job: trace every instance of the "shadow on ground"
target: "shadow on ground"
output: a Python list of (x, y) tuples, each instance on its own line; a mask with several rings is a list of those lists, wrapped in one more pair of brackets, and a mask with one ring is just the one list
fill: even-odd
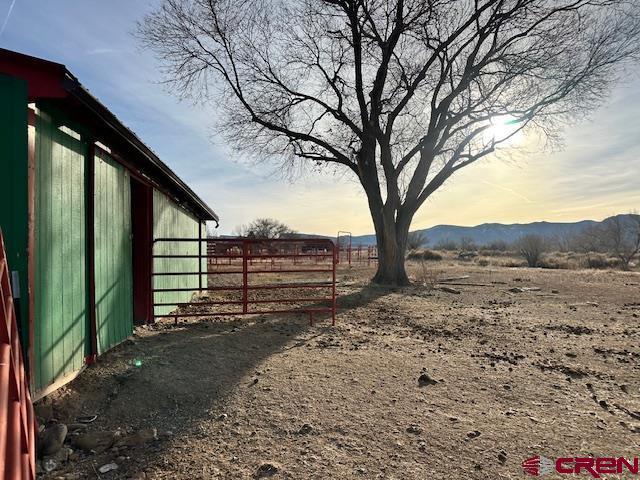
[[(89, 369), (70, 385), (67, 397), (60, 400), (60, 419), (69, 422), (78, 414), (98, 414), (98, 419), (89, 428), (93, 431), (120, 431), (124, 434), (151, 427), (158, 429), (159, 440), (146, 445), (100, 454), (90, 454), (68, 465), (67, 471), (85, 473), (92, 477), (100, 466), (115, 460), (120, 467), (105, 478), (134, 478), (150, 466), (162, 466), (164, 450), (187, 436), (212, 441), (200, 428), (203, 421), (216, 420), (225, 413), (226, 400), (238, 389), (260, 388), (261, 366), (272, 354), (306, 346), (308, 342), (326, 334), (335, 335), (336, 331), (330, 324), (331, 314), (316, 314), (313, 328), (306, 321), (306, 315), (293, 315), (234, 317), (230, 319), (206, 319), (173, 325), (172, 321), (158, 323), (102, 357), (96, 367)], [(392, 291), (381, 287), (367, 286), (339, 297), (338, 324), (349, 310), (372, 302)], [(134, 366), (135, 359), (142, 362), (141, 369)], [(128, 456), (129, 460), (123, 461), (121, 456)]]

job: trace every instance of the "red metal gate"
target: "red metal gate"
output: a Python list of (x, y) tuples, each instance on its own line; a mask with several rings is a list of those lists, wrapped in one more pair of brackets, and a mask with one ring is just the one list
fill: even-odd
[[(336, 274), (337, 250), (333, 241), (326, 239), (274, 239), (220, 238), (199, 239), (195, 238), (159, 238), (154, 240), (153, 257), (154, 261), (153, 318), (172, 317), (177, 321), (179, 317), (189, 317), (289, 313), (304, 313), (309, 315), (310, 325), (314, 320), (314, 314), (329, 313), (335, 326), (336, 304)], [(156, 265), (156, 259), (193, 259), (197, 261), (197, 271), (160, 270)], [(156, 288), (158, 276), (171, 276), (185, 279), (198, 275), (197, 285)], [(163, 253), (156, 253), (160, 245), (175, 245), (186, 242), (198, 243), (198, 254), (167, 253), (165, 246)], [(200, 291), (199, 298), (194, 301), (158, 300), (164, 293)], [(159, 308), (176, 307), (169, 313), (157, 313)], [(219, 307), (205, 310), (201, 307)], [(201, 248), (204, 242), (206, 249)]]
[(346, 252), (346, 260), (349, 266), (351, 266), (352, 240), (352, 236), (351, 232), (343, 231), (338, 231), (336, 238), (337, 241), (338, 251), (337, 259), (338, 263), (341, 263), (341, 256), (342, 252)]
[(29, 386), (23, 361), (9, 276), (9, 267), (7, 262), (3, 236), (0, 230), (0, 477), (4, 480), (28, 480), (35, 479), (35, 429), (34, 414), (29, 392)]
[(353, 245), (351, 232), (345, 231), (338, 231), (336, 239), (338, 252), (337, 257), (337, 263), (347, 263), (350, 268), (353, 263), (362, 265), (366, 263), (367, 267), (373, 263), (375, 264), (378, 260), (377, 246), (373, 245), (362, 246), (361, 244)]

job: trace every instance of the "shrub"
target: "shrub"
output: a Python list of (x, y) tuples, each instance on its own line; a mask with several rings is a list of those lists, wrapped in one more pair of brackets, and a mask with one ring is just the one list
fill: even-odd
[(458, 249), (458, 246), (456, 242), (452, 240), (448, 239), (443, 239), (436, 245), (436, 249), (439, 250), (449, 251), (453, 251)]
[(475, 252), (471, 251), (460, 251), (458, 255), (458, 259), (465, 261), (469, 261), (478, 256), (479, 255)]
[(482, 267), (486, 267), (486, 266), (490, 265), (490, 261), (488, 259), (482, 258), (478, 260), (478, 265)]
[(529, 267), (535, 267), (539, 265), (542, 255), (546, 249), (546, 243), (544, 238), (538, 235), (530, 234), (531, 235), (526, 235), (520, 238), (517, 243), (517, 247), (520, 254), (526, 261)]
[(539, 268), (550, 269), (571, 269), (572, 267), (567, 255), (560, 252), (555, 252), (542, 256), (538, 263)]
[(618, 258), (614, 258), (608, 257), (603, 254), (598, 255), (588, 255), (585, 260), (585, 267), (592, 269), (611, 269), (622, 268), (623, 264)]
[(510, 246), (506, 241), (502, 240), (495, 240), (485, 245), (486, 250), (497, 251), (502, 251), (502, 252), (510, 250)]
[(422, 256), (423, 260), (432, 261), (440, 261), (443, 259), (442, 255), (434, 251), (430, 250), (426, 249), (428, 250), (424, 250)]
[(523, 267), (527, 265), (526, 262), (513, 260), (509, 260), (504, 263), (504, 266), (510, 268), (519, 268)]
[(460, 249), (464, 251), (475, 251), (477, 250), (477, 246), (472, 238), (468, 237), (463, 237), (460, 242)]
[(414, 261), (418, 261), (422, 259), (422, 252), (421, 252), (412, 251), (407, 254), (407, 259), (410, 260)]
[(511, 256), (514, 252), (510, 250), (494, 250), (487, 248), (482, 248), (478, 250), (478, 254), (482, 256), (489, 257), (504, 257)]
[[(571, 248), (584, 253), (588, 255), (587, 264), (588, 268), (610, 268), (614, 266), (628, 271), (632, 267), (634, 257), (640, 254), (640, 215), (630, 214), (607, 218), (602, 222), (586, 228), (579, 234), (572, 238), (570, 244)], [(606, 266), (607, 261), (598, 256), (592, 257), (596, 253), (604, 254), (608, 253), (616, 257), (616, 261)]]
[(409, 260), (420, 261), (439, 261), (443, 259), (442, 255), (438, 253), (431, 250), (426, 249), (422, 251), (418, 251), (410, 252), (407, 257)]
[(587, 268), (594, 269), (605, 269), (609, 268), (609, 261), (603, 256), (587, 256), (585, 263)]
[(624, 270), (629, 270), (635, 256), (640, 253), (640, 215), (631, 214), (625, 217), (621, 216), (610, 217), (602, 222), (603, 240), (607, 250), (616, 256), (618, 260), (618, 265)]
[(568, 269), (570, 268), (568, 263), (560, 260), (556, 258), (551, 258), (547, 259), (545, 258), (538, 261), (538, 267), (545, 269)]
[(430, 288), (434, 288), (438, 281), (438, 274), (434, 270), (433, 271), (425, 261), (420, 261), (415, 277), (417, 282), (422, 284)]
[(423, 246), (427, 244), (428, 242), (427, 236), (423, 232), (419, 231), (409, 232), (407, 239), (407, 248), (410, 250), (416, 250)]

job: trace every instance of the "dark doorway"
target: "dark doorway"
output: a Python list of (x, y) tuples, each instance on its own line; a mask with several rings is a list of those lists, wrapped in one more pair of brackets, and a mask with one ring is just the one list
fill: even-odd
[(147, 324), (153, 321), (151, 290), (152, 281), (151, 276), (151, 255), (153, 235), (153, 188), (132, 177), (131, 182), (132, 237), (133, 276), (134, 320), (135, 324)]

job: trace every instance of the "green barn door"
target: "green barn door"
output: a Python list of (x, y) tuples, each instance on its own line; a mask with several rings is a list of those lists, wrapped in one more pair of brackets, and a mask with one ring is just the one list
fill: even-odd
[(95, 246), (95, 292), (98, 351), (99, 355), (122, 341), (133, 333), (133, 306), (130, 181), (128, 172), (101, 149), (96, 149), (95, 162), (95, 193), (94, 202), (95, 220), (94, 224)]
[(35, 223), (35, 305), (34, 352), (35, 389), (39, 391), (82, 368), (88, 343), (85, 253), (86, 249), (85, 224), (85, 160), (87, 145), (78, 134), (63, 123), (60, 118), (41, 110), (37, 114), (35, 145), (35, 190), (36, 194)]

